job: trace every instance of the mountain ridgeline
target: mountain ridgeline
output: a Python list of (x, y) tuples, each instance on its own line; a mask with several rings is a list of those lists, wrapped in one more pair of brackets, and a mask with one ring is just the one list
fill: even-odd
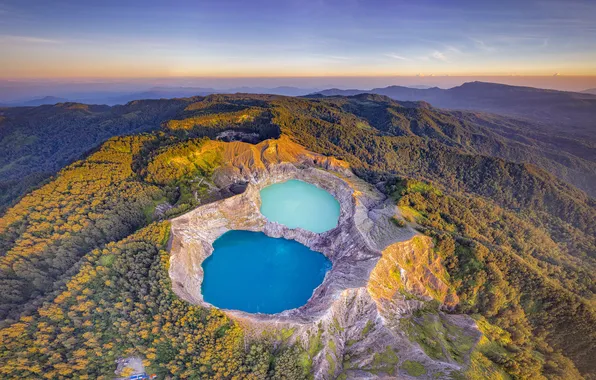
[(113, 136), (157, 129), (161, 123), (181, 111), (186, 105), (188, 101), (176, 100), (130, 102), (125, 106), (86, 105), (75, 103), (63, 103), (33, 107), (0, 108), (0, 195), (0, 210), (29, 189), (47, 178)]
[(330, 89), (315, 93), (326, 96), (350, 96), (365, 93), (384, 95), (399, 101), (425, 101), (436, 107), (453, 109), (470, 110), (494, 113), (540, 122), (552, 134), (590, 136), (594, 125), (593, 121), (596, 114), (596, 95), (587, 92), (581, 93), (542, 89), (481, 82), (471, 82), (448, 89), (442, 89), (435, 87), (427, 89), (421, 89), (398, 86), (393, 86), (363, 90), (354, 89), (348, 90)]
[[(479, 112), (453, 111), (438, 109), (426, 103), (404, 101), (396, 102), (387, 98), (361, 95), (341, 107), (343, 112), (350, 113), (378, 132), (388, 136), (417, 136), (432, 139), (471, 153), (503, 158), (508, 161), (532, 164), (544, 169), (592, 195), (596, 195), (596, 144), (591, 126), (573, 127), (557, 127), (539, 121), (543, 118), (527, 112), (524, 119), (501, 116)], [(185, 119), (189, 113), (185, 108), (195, 97), (167, 100), (141, 100), (114, 107), (68, 103), (30, 107), (0, 108), (0, 147), (3, 153), (0, 157), (0, 190), (0, 210), (33, 186), (112, 136), (159, 129), (168, 120)], [(569, 107), (562, 110), (561, 116), (568, 124), (577, 118), (575, 110), (588, 112), (591, 120), (596, 119), (596, 103), (591, 100), (575, 99), (576, 94), (553, 91), (547, 92), (556, 97), (568, 97)], [(425, 98), (424, 91), (441, 92), (453, 90), (399, 88), (394, 86), (383, 90), (391, 97), (399, 96), (404, 100)], [(483, 103), (495, 105), (493, 99), (503, 99), (506, 94), (491, 97), (482, 95), (485, 84), (470, 83), (461, 87), (481, 86), (474, 98), (483, 99)], [(502, 88), (513, 88), (512, 92), (524, 92), (525, 88), (487, 84), (493, 94)], [(518, 100), (519, 109), (534, 107)], [(469, 107), (481, 111), (484, 107), (477, 102)], [(547, 90), (530, 89), (540, 94)], [(358, 90), (339, 91), (349, 94)], [(205, 99), (217, 99), (217, 94)], [(432, 96), (431, 101), (442, 102)], [(323, 93), (334, 93), (338, 91), (329, 90)], [(258, 123), (263, 123), (262, 114)]]
[[(476, 112), (439, 109), (441, 94), (428, 102), (398, 101), (383, 95), (367, 93), (350, 96), (316, 96), (301, 98), (266, 95), (218, 95), (154, 101), (137, 101), (116, 107), (73, 104), (0, 109), (0, 172), (4, 174), (2, 204), (7, 207), (0, 221), (0, 305), (3, 366), (0, 373), (8, 377), (34, 377), (34, 363), (39, 363), (52, 374), (74, 377), (109, 373), (108, 360), (132, 352), (141, 352), (164, 374), (225, 377), (225, 368), (210, 363), (219, 361), (243, 374), (262, 369), (271, 377), (302, 378), (300, 348), (277, 349), (264, 344), (245, 351), (240, 328), (220, 314), (185, 304), (173, 295), (167, 282), (167, 223), (153, 223), (159, 205), (168, 204), (164, 217), (175, 216), (215, 197), (229, 195), (226, 188), (215, 194), (208, 184), (214, 168), (223, 164), (214, 149), (202, 149), (210, 139), (221, 138), (222, 133), (259, 140), (284, 137), (312, 151), (346, 161), (358, 176), (386, 192), (407, 220), (432, 239), (459, 300), (456, 309), (488, 325), (486, 350), (480, 353), (487, 368), (498, 368), (505, 378), (594, 378), (596, 367), (592, 356), (596, 346), (596, 164), (594, 123), (586, 120), (593, 97), (561, 94), (576, 102), (577, 114), (570, 113), (565, 102), (559, 103), (559, 117), (574, 125), (558, 129), (545, 104), (523, 118)], [(504, 107), (517, 117), (529, 103), (509, 107), (488, 90), (485, 110), (476, 103), (469, 107), (484, 112)], [(184, 336), (199, 336), (200, 343), (189, 346)], [(481, 370), (469, 378), (483, 378)], [(193, 348), (202, 354), (190, 357)], [(196, 363), (181, 369), (180, 363)], [(26, 186), (18, 178), (29, 178)], [(82, 159), (64, 167), (83, 154)]]

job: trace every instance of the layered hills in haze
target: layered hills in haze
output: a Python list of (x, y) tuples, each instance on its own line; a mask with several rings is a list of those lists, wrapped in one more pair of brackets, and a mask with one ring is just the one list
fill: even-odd
[[(596, 99), (575, 98), (577, 94), (553, 91), (551, 96), (567, 97), (567, 107), (561, 110), (565, 122), (575, 126), (557, 127), (554, 121), (550, 123), (542, 122), (542, 114), (524, 114), (524, 118), (501, 116), (486, 113), (443, 110), (426, 103), (400, 102), (384, 97), (358, 95), (341, 110), (349, 112), (378, 134), (390, 136), (418, 136), (435, 140), (473, 154), (491, 155), (512, 161), (533, 164), (546, 170), (592, 195), (596, 194), (595, 140), (588, 119), (577, 125), (574, 120), (579, 117), (569, 109), (579, 110), (596, 119), (596, 106), (589, 107)], [(4, 153), (0, 159), (1, 186), (6, 189), (0, 205), (5, 205), (21, 193), (16, 189), (23, 189), (46, 177), (111, 136), (160, 128), (162, 122), (183, 114), (188, 100), (183, 99), (134, 101), (122, 106), (92, 106), (73, 103), (63, 103), (32, 108), (0, 108), (0, 145)], [(426, 90), (391, 87), (384, 92), (408, 98), (422, 97), (425, 91), (441, 94), (450, 90), (430, 89)], [(493, 96), (490, 92), (486, 99), (476, 101), (470, 108), (481, 109), (481, 103), (492, 109), (506, 95)], [(515, 93), (532, 92), (528, 89), (490, 84), (498, 89), (506, 88)], [(520, 109), (534, 107), (519, 100)], [(552, 92), (535, 89), (538, 94)], [(551, 112), (550, 108), (544, 106), (545, 112)], [(476, 87), (476, 83), (462, 86)], [(360, 98), (365, 102), (356, 102)], [(16, 182), (17, 186), (8, 185)]]
[[(203, 96), (220, 93), (242, 93), (271, 94), (289, 96), (302, 96), (318, 91), (313, 88), (301, 88), (289, 86), (265, 87), (233, 87), (225, 89), (217, 89), (209, 87), (183, 86), (156, 86), (141, 90), (125, 88), (118, 90), (116, 86), (104, 88), (100, 87), (94, 91), (79, 85), (66, 86), (54, 88), (50, 87), (33, 87), (19, 96), (15, 99), (13, 85), (7, 85), (0, 82), (0, 107), (51, 105), (66, 102), (74, 102), (90, 104), (121, 105), (136, 100), (173, 98), (197, 96)], [(55, 92), (60, 96), (40, 96), (38, 95)]]
[(596, 112), (596, 95), (588, 93), (580, 93), (559, 91), (481, 82), (469, 82), (457, 87), (444, 90), (436, 87), (427, 89), (420, 89), (398, 86), (391, 86), (383, 88), (375, 88), (371, 90), (348, 90), (330, 89), (316, 93), (327, 96), (341, 95), (345, 96), (363, 93), (370, 93), (384, 95), (396, 100), (407, 101), (426, 101), (436, 107), (443, 108), (481, 111), (518, 117), (541, 122), (553, 126), (552, 133), (563, 133), (570, 129), (575, 133), (590, 134)]

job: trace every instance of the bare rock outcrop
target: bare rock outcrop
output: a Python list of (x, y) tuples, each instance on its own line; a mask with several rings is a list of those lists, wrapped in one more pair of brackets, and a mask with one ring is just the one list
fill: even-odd
[[(295, 240), (324, 255), (334, 264), (305, 306), (275, 314), (256, 314), (233, 310), (224, 311), (244, 327), (248, 337), (276, 336), (272, 331), (292, 331), (291, 337), (283, 343), (298, 342), (305, 346), (311, 358), (316, 379), (329, 379), (338, 377), (359, 379), (380, 378), (411, 378), (403, 363), (413, 360), (425, 367), (425, 377), (462, 370), (465, 363), (430, 358), (418, 344), (410, 340), (399, 323), (433, 298), (447, 308), (457, 304), (457, 297), (447, 282), (440, 260), (432, 250), (432, 241), (409, 227), (400, 228), (390, 221), (396, 213), (395, 205), (369, 184), (357, 178), (342, 162), (306, 151), (298, 145), (290, 142), (283, 144), (268, 140), (256, 145), (235, 142), (225, 150), (225, 165), (215, 171), (212, 181), (222, 187), (239, 181), (248, 184), (243, 193), (203, 206), (171, 220), (171, 252), (169, 272), (174, 292), (188, 302), (209, 307), (201, 295), (202, 263), (213, 251), (212, 242), (229, 230), (261, 231), (269, 236)], [(300, 229), (292, 229), (267, 220), (260, 212), (260, 189), (289, 179), (296, 179), (311, 183), (330, 192), (340, 202), (340, 219), (335, 229), (319, 234)], [(465, 333), (477, 336), (473, 321), (469, 317), (461, 316), (469, 326)]]

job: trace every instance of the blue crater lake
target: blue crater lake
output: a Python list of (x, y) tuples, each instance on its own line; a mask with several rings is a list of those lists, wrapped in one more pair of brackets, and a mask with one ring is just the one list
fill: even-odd
[(291, 228), (300, 228), (317, 233), (325, 232), (336, 227), (338, 223), (340, 212), (340, 204), (330, 193), (311, 184), (297, 180), (288, 180), (288, 181), (268, 186), (260, 191), (261, 203), (260, 212), (271, 221), (279, 223)]
[(331, 263), (323, 254), (311, 250), (298, 242), (281, 238), (271, 238), (260, 232), (232, 230), (224, 234), (213, 243), (214, 251), (203, 263), (204, 276), (201, 290), (205, 301), (220, 308), (247, 311), (245, 312), (272, 314), (303, 306), (313, 294), (314, 289), (322, 283), (327, 271), (331, 269)]

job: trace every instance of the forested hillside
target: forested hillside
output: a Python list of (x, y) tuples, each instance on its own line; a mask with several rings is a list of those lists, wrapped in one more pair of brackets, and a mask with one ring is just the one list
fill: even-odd
[(172, 100), (156, 101), (147, 100), (140, 102), (131, 102), (124, 106), (114, 106), (86, 105), (74, 103), (63, 103), (33, 107), (0, 108), (0, 174), (0, 211), (16, 198), (65, 166), (113, 136), (150, 130), (159, 128), (161, 122), (173, 116), (178, 111), (184, 108), (187, 102), (180, 100)]
[[(217, 132), (223, 130), (235, 114), (229, 113), (226, 119), (204, 122), (205, 116), (220, 112), (234, 111), (238, 115), (246, 111), (246, 120), (233, 120), (235, 125), (262, 126), (261, 136), (275, 136), (278, 127), (271, 123), (270, 105), (265, 101), (272, 97), (258, 96), (232, 105), (227, 102), (219, 102), (223, 95), (213, 95), (205, 98), (198, 97), (181, 99), (133, 101), (123, 106), (105, 106), (64, 103), (34, 107), (0, 108), (0, 175), (0, 211), (30, 189), (34, 187), (66, 165), (79, 158), (112, 136), (159, 129), (162, 125), (171, 130), (182, 130), (190, 125), (195, 126), (204, 123), (206, 128), (193, 128), (193, 135), (206, 135), (214, 138)], [(594, 196), (596, 192), (596, 141), (588, 126), (582, 128), (583, 133), (574, 133), (573, 129), (563, 128), (490, 114), (440, 110), (424, 103), (400, 102), (372, 95), (353, 96), (349, 101), (328, 99), (325, 103), (331, 112), (340, 111), (357, 117), (360, 127), (371, 127), (384, 135), (426, 137), (471, 153), (499, 157), (509, 161), (530, 163), (544, 169)], [(206, 99), (197, 106), (186, 107), (200, 99)], [(250, 112), (245, 110), (250, 103)]]
[(366, 93), (383, 95), (399, 101), (427, 101), (436, 107), (487, 112), (517, 117), (538, 122), (552, 134), (558, 134), (591, 137), (590, 133), (596, 113), (596, 96), (592, 94), (544, 89), (483, 82), (469, 82), (449, 89), (441, 89), (437, 87), (426, 89), (421, 89), (398, 86), (392, 86), (367, 90), (347, 90), (331, 89), (322, 91), (318, 93), (326, 96), (334, 96), (341, 95), (346, 96)]
[[(185, 377), (230, 378), (232, 373), (255, 377), (303, 378), (308, 371), (308, 354), (299, 347), (274, 348), (267, 341), (244, 348), (241, 328), (221, 314), (183, 303), (173, 295), (167, 274), (167, 222), (154, 223), (156, 205), (169, 202), (168, 216), (179, 214), (199, 204), (195, 193), (223, 196), (195, 178), (209, 179), (212, 169), (221, 163), (212, 152), (200, 149), (205, 140), (227, 130), (256, 133), (259, 139), (277, 138), (281, 133), (310, 150), (345, 160), (360, 177), (386, 191), (408, 220), (434, 239), (460, 301), (458, 310), (485, 321), (499, 333), (484, 356), (515, 378), (574, 379), (581, 375), (593, 379), (596, 368), (593, 358), (596, 346), (596, 201), (588, 194), (595, 194), (596, 166), (592, 141), (580, 141), (534, 129), (533, 124), (491, 115), (437, 110), (424, 103), (401, 103), (376, 95), (312, 99), (257, 95), (218, 95), (167, 101), (135, 102), (119, 109), (76, 105), (3, 110), (2, 140), (10, 159), (3, 158), (3, 171), (18, 173), (17, 164), (30, 174), (53, 171), (116, 131), (120, 134), (160, 126), (156, 131), (111, 139), (84, 159), (67, 166), (46, 184), (24, 196), (0, 218), (0, 310), (3, 320), (0, 332), (0, 371), (7, 378), (59, 378), (111, 376), (113, 360), (123, 354), (142, 353), (157, 373)], [(41, 141), (65, 134), (58, 126), (69, 126), (71, 147), (59, 144), (45, 152)], [(80, 145), (76, 146), (77, 122), (85, 133), (112, 125)], [(195, 158), (181, 170), (170, 162), (180, 151)], [(29, 162), (29, 158), (47, 162), (39, 172)], [(5, 184), (7, 190), (19, 194), (22, 189)], [(118, 127), (123, 120), (130, 120), (127, 131)], [(38, 128), (43, 120), (61, 120)]]

